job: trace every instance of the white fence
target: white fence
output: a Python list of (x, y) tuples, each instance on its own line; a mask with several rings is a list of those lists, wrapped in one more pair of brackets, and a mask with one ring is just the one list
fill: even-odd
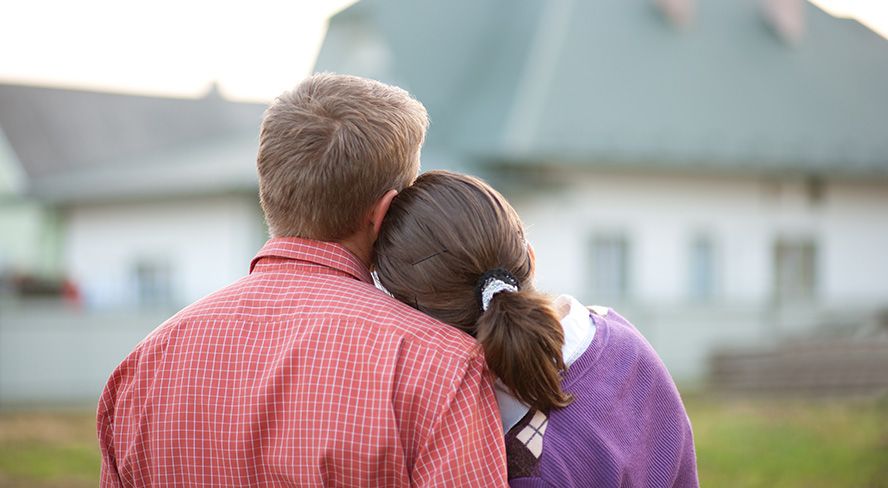
[(34, 405), (94, 405), (106, 380), (113, 369), (140, 340), (170, 315), (170, 311), (156, 312), (113, 312), (89, 313), (65, 307), (55, 303), (40, 303), (18, 304), (0, 302), (0, 407), (16, 407)]
[[(86, 312), (53, 304), (10, 304), (0, 301), (0, 407), (36, 405), (60, 406), (71, 405), (81, 406), (94, 405), (107, 378), (113, 369), (144, 336), (173, 314), (175, 310), (152, 311)], [(706, 380), (710, 358), (715, 352), (736, 349), (772, 348), (785, 339), (815, 333), (818, 325), (832, 325), (834, 329), (854, 330), (863, 319), (847, 313), (838, 314), (806, 309), (791, 313), (753, 306), (663, 306), (614, 308), (637, 326), (661, 356), (675, 379), (683, 386), (699, 386)]]

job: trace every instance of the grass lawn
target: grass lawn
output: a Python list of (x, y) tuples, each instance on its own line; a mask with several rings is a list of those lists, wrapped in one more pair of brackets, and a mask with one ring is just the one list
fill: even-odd
[[(701, 484), (706, 487), (884, 487), (888, 488), (888, 401), (857, 403), (745, 400), (707, 400), (700, 396), (688, 396), (686, 402), (695, 431)], [(57, 413), (21, 411), (0, 413), (0, 487), (84, 487), (97, 485), (100, 457), (95, 443), (93, 412), (67, 412)]]
[(795, 487), (803, 488), (832, 487), (888, 487), (888, 402), (816, 402), (761, 400), (712, 400), (690, 397), (685, 401), (694, 429), (701, 485), (708, 487)]
[(64, 487), (76, 488), (97, 486), (100, 457), (96, 441), (94, 413), (90, 411), (58, 412), (13, 411), (0, 413), (0, 487)]

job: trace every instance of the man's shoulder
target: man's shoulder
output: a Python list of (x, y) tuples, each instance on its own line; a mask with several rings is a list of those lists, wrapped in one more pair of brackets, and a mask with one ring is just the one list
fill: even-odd
[(457, 328), (439, 321), (391, 297), (370, 284), (353, 279), (331, 280), (316, 280), (308, 286), (296, 285), (269, 296), (257, 296), (256, 284), (246, 277), (187, 306), (164, 322), (147, 336), (140, 345), (154, 344), (164, 340), (180, 328), (206, 322), (218, 325), (227, 322), (261, 322), (265, 323), (298, 322), (302, 320), (315, 320), (320, 317), (327, 321), (347, 322), (380, 329), (385, 334), (394, 336), (411, 346), (404, 351), (426, 353), (430, 350), (452, 358), (470, 358), (478, 355), (480, 350), (474, 338)]
[(406, 341), (417, 347), (432, 349), (444, 354), (462, 356), (475, 356), (480, 351), (474, 338), (465, 332), (453, 326), (446, 324), (415, 309), (393, 298), (369, 284), (359, 283), (360, 290), (359, 303), (355, 303), (354, 307), (359, 310), (370, 326), (381, 327), (393, 334), (399, 335)]
[(136, 347), (136, 352), (149, 346), (164, 342), (180, 328), (195, 322), (206, 321), (216, 321), (223, 319), (238, 320), (240, 315), (237, 311), (242, 300), (247, 295), (245, 291), (247, 276), (235, 282), (209, 294), (186, 306), (164, 321), (147, 335)]

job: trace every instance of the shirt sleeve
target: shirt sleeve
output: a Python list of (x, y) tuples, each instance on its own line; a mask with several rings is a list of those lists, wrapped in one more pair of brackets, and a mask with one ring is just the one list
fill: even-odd
[(123, 486), (118, 470), (117, 460), (114, 448), (115, 444), (114, 431), (118, 395), (128, 380), (129, 366), (130, 357), (128, 357), (113, 371), (104, 387), (98, 403), (96, 418), (97, 433), (101, 454), (100, 487), (105, 488), (117, 488)]
[(107, 457), (103, 449), (101, 468), (100, 481), (100, 488), (115, 488), (122, 487), (116, 468), (112, 460), (108, 456)]
[(97, 433), (102, 457), (101, 461), (100, 484), (101, 488), (116, 488), (122, 486), (117, 470), (116, 462), (113, 453), (113, 429), (112, 425), (113, 395), (113, 383), (105, 386), (105, 389), (99, 401), (97, 415)]
[(414, 466), (412, 482), (415, 487), (497, 487), (508, 486), (503, 432), (494, 395), (492, 380), (481, 355), (471, 358), (464, 376), (451, 393), (450, 400), (444, 407), (422, 448)]

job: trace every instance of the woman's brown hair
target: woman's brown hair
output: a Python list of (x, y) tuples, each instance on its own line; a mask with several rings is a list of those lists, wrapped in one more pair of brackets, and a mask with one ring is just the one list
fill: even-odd
[[(461, 329), (476, 337), (483, 349), (489, 367), (518, 399), (532, 407), (544, 411), (569, 404), (570, 396), (562, 391), (560, 372), (565, 369), (561, 351), (564, 340), (563, 330), (549, 298), (532, 288), (533, 261), (518, 214), (498, 192), (478, 178), (444, 171), (432, 171), (424, 174), (395, 198), (383, 223), (376, 245), (375, 267), (382, 285), (396, 298), (431, 316)], [(507, 271), (518, 282), (518, 292), (498, 292), (492, 298), (486, 311), (482, 310), (479, 280), (498, 269)]]

